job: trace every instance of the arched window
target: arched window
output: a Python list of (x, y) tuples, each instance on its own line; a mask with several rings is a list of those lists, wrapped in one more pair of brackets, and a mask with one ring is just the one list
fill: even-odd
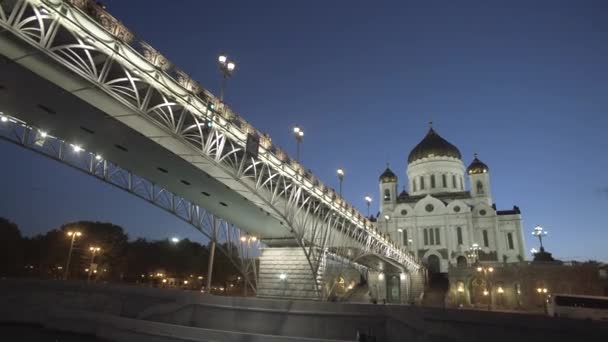
[(462, 229), (461, 227), (457, 227), (456, 229), (457, 237), (457, 241), (458, 245), (463, 245)]
[(460, 177), (459, 179), (460, 189), (463, 190), (463, 179)]
[(420, 189), (423, 190), (425, 189), (425, 185), (424, 178), (422, 175), (420, 178)]
[(390, 201), (391, 199), (390, 191), (389, 189), (385, 189), (384, 192), (384, 200), (386, 201)]
[(434, 173), (433, 176), (432, 174), (430, 180), (431, 184), (431, 188), (435, 188), (436, 184), (435, 177)]
[(442, 174), (442, 184), (443, 188), (447, 188), (447, 178), (446, 174)]
[(456, 177), (455, 175), (452, 175), (452, 185), (455, 190), (457, 188)]
[(424, 235), (424, 246), (429, 245), (428, 229), (424, 229), (423, 231)]
[(477, 189), (477, 193), (479, 194), (483, 194), (484, 193), (483, 186), (482, 182), (479, 179), (476, 184)]
[(489, 247), (489, 241), (488, 234), (487, 230), (483, 230), (483, 239), (484, 245), (485, 247)]
[(512, 233), (508, 233), (507, 235), (507, 239), (508, 247), (510, 250), (513, 250), (514, 248), (513, 238)]
[(441, 244), (440, 239), (440, 230), (439, 228), (435, 228), (435, 243), (436, 245), (440, 245)]

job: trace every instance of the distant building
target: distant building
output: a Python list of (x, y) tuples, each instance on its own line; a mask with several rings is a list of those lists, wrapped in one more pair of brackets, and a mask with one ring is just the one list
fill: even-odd
[(476, 156), (465, 170), (459, 149), (444, 139), (431, 127), (422, 141), (410, 151), (407, 166), (407, 178), (403, 185), (403, 191), (398, 192), (399, 184), (397, 175), (388, 167), (379, 177), (380, 205), (380, 213), (377, 219), (379, 230), (388, 234), (405, 248), (409, 249), (421, 259), (432, 273), (447, 273), (450, 265), (466, 265), (475, 261), (467, 253), (473, 244), (479, 244), (478, 259), (483, 262), (505, 262), (510, 263), (522, 261), (525, 253), (520, 209), (516, 206), (508, 210), (497, 210), (492, 197), (489, 167)]
[(604, 296), (606, 283), (602, 280), (603, 272), (601, 265), (591, 262), (584, 263), (576, 262), (539, 262), (535, 261), (510, 264), (482, 264), (485, 269), (493, 266), (493, 272), (479, 272), (476, 267), (450, 267), (449, 278), (450, 287), (445, 298), (448, 307), (470, 307), (511, 310), (538, 311), (544, 310), (544, 303), (547, 297), (554, 294), (570, 294)]

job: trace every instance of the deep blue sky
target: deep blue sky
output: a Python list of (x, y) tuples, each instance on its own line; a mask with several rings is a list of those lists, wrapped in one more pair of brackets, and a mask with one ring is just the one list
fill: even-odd
[[(107, 1), (108, 9), (143, 38), (214, 93), (218, 93), (219, 75), (215, 61), (219, 52), (226, 52), (237, 61), (237, 72), (228, 85), (226, 102), (263, 132), (269, 133), (275, 142), (294, 154), (295, 144), (289, 129), (296, 123), (304, 127), (306, 135), (302, 150), (303, 162), (330, 185), (337, 186), (335, 168), (345, 168), (344, 197), (364, 209), (362, 197), (368, 193), (377, 199), (378, 178), (387, 161), (403, 181), (408, 152), (425, 135), (430, 118), (439, 133), (460, 148), (466, 165), (475, 151), (490, 167), (493, 195), (499, 209), (509, 209), (516, 203), (522, 210), (528, 249), (536, 245), (529, 233), (535, 224), (542, 224), (551, 233), (545, 242), (548, 249), (561, 258), (593, 258), (608, 261), (608, 227), (606, 216), (608, 205), (608, 135), (608, 4), (604, 1), (394, 1)], [(45, 231), (70, 220), (89, 219), (109, 221), (125, 226), (131, 236), (159, 238), (175, 235), (199, 237), (188, 226), (148, 204), (58, 164), (2, 142), (0, 152), (5, 155), (0, 186), (4, 194), (0, 214), (16, 221), (27, 234)]]

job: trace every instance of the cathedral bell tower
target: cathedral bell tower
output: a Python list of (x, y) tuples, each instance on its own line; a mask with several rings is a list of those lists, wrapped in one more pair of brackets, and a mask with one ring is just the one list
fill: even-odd
[(493, 202), (492, 200), (489, 176), (489, 169), (487, 165), (478, 159), (478, 156), (476, 152), (473, 160), (467, 169), (467, 175), (468, 173), (471, 189), (471, 193), (472, 197), (478, 199), (483, 202), (490, 206), (491, 206)]
[(379, 180), (379, 188), (380, 192), (379, 197), (380, 201), (380, 211), (382, 212), (389, 211), (393, 210), (396, 204), (397, 192), (397, 186), (398, 178), (387, 165), (386, 170), (380, 175)]

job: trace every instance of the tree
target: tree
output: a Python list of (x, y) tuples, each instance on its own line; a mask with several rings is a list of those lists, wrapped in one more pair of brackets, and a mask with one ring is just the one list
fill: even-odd
[(100, 247), (101, 251), (95, 255), (95, 262), (98, 266), (97, 278), (119, 280), (123, 278), (127, 268), (127, 258), (128, 236), (124, 231), (122, 227), (109, 223), (82, 221), (78, 222), (64, 224), (60, 229), (65, 236), (68, 231), (80, 231), (82, 234), (74, 248), (72, 259), (74, 263), (70, 268), (76, 272), (69, 272), (76, 275), (80, 274), (82, 278), (86, 276), (85, 268), (89, 268), (92, 254), (88, 248), (92, 246)]
[(21, 240), (22, 242), (21, 234), (17, 225), (7, 219), (0, 217), (0, 276), (15, 276), (19, 274), (24, 270), (23, 257), (23, 252), (21, 246)]

